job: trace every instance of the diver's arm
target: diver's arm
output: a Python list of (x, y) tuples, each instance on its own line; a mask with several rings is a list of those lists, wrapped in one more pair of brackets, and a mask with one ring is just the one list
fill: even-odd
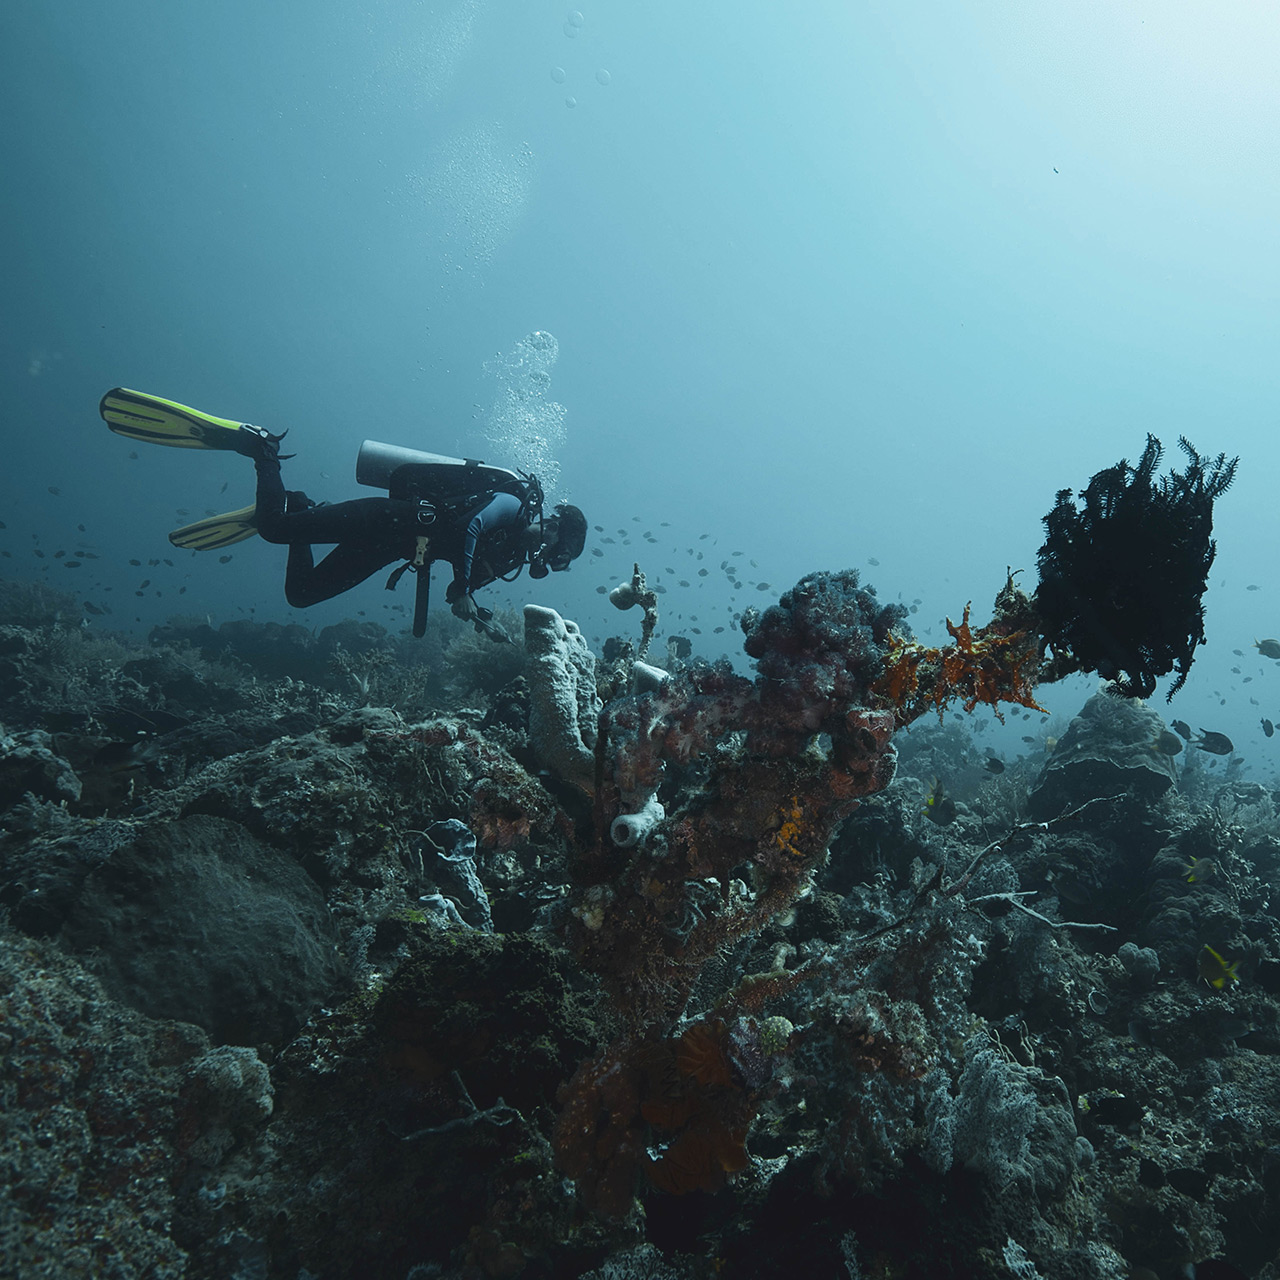
[(512, 525), (520, 523), (523, 507), (519, 498), (509, 493), (498, 493), (480, 510), (469, 521), (465, 532), (461, 559), (455, 566), (455, 576), (449, 592), (450, 598), (459, 599), (470, 594), (472, 566), (475, 550), (480, 537), (484, 534)]

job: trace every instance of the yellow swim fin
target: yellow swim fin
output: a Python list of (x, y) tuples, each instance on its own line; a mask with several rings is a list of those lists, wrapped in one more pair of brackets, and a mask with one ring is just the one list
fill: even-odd
[(257, 533), (256, 520), (256, 504), (237, 510), (206, 518), (172, 531), (169, 535), (169, 540), (174, 546), (185, 549), (204, 550), (220, 549), (249, 538)]
[(172, 447), (220, 450), (235, 450), (237, 433), (244, 424), (210, 415), (170, 400), (125, 388), (116, 388), (104, 394), (98, 410), (112, 431), (138, 441)]

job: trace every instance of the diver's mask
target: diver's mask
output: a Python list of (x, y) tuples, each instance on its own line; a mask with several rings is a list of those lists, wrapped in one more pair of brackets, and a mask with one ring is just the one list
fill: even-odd
[(568, 570), (574, 556), (557, 544), (548, 548), (545, 544), (530, 556), (529, 573), (531, 578), (538, 579), (544, 578), (552, 571), (559, 572)]

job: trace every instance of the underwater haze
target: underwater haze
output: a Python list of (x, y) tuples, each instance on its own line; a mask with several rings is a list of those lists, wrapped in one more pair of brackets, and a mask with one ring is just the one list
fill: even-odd
[[(0, 0), (0, 315), (0, 1280), (1000, 1280), (1280, 1280), (1280, 583), (1274, 513), (1280, 468), (1280, 4), (1275, 0), (200, 0)], [(436, 455), (399, 489), (396, 448)], [(463, 532), (488, 519), (467, 568)]]
[[(920, 602), (911, 623), (928, 640), (971, 599), (980, 622), (1011, 566), (1029, 585), (1053, 496), (1160, 437), (1175, 463), (1177, 438), (1241, 459), (1237, 483), (1218, 505), (1204, 647), (1170, 714), (1229, 736), (1257, 770), (1272, 771), (1260, 718), (1280, 719), (1280, 673), (1251, 643), (1280, 633), (1273, 524), (1277, 443), (1280, 16), (1266, 3), (845, 3), (554, 3), (550, 0), (176, 5), (158, 0), (7, 0), (0, 15), (3, 196), (4, 574), (70, 589), (109, 612), (86, 623), (145, 632), (174, 613), (327, 623), (353, 615), (403, 628), (410, 584), (388, 596), (379, 575), (336, 601), (298, 613), (281, 596), (285, 549), (251, 540), (220, 556), (169, 548), (170, 528), (251, 500), (252, 466), (237, 455), (149, 448), (109, 433), (95, 411), (103, 391), (123, 384), (288, 434), (285, 482), (325, 501), (359, 496), (352, 468), (362, 438), (533, 468), (600, 527), (570, 574), (491, 588), (485, 603), (551, 605), (598, 640), (620, 626), (604, 595), (636, 562), (662, 590), (663, 632), (690, 636), (699, 655), (741, 657), (735, 613), (770, 602), (806, 572), (855, 566), (886, 601)], [(1094, 683), (1043, 688), (1044, 705), (1070, 717)], [(79, 547), (101, 557), (69, 573), (52, 553)]]

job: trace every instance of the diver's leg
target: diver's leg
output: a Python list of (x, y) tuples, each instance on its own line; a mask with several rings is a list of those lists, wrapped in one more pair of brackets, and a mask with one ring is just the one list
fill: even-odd
[(295, 607), (304, 607), (327, 597), (320, 595), (311, 598), (314, 569), (313, 549), (310, 543), (296, 542), (288, 545), (288, 553), (285, 584), (286, 602)]
[(364, 547), (341, 544), (333, 549), (317, 566), (313, 562), (310, 543), (294, 543), (290, 545), (285, 587), (286, 600), (293, 607), (306, 607), (334, 597), (357, 585), (379, 569), (399, 558), (399, 552), (384, 545)]
[[(294, 607), (305, 607), (331, 598), (353, 587), (385, 565), (407, 554), (417, 527), (417, 504), (378, 497), (317, 506), (297, 491), (291, 497), (284, 488), (279, 461), (273, 455), (254, 458), (257, 475), (256, 526), (265, 542), (289, 545), (285, 590), (287, 602)], [(317, 567), (312, 552), (312, 543), (337, 543), (335, 548)]]
[(268, 530), (276, 529), (286, 513), (287, 498), (281, 474), (280, 461), (274, 457), (263, 457), (255, 461), (257, 480), (255, 503), (255, 521), (259, 534), (268, 542), (288, 541), (269, 535)]
[(255, 458), (257, 481), (255, 500), (255, 521), (259, 534), (266, 541), (274, 543), (288, 543), (294, 540), (289, 517), (315, 509), (316, 504), (300, 491), (286, 491), (283, 484), (280, 462), (274, 455)]
[(273, 543), (339, 543), (384, 544), (408, 540), (410, 547), (416, 531), (416, 507), (413, 503), (385, 498), (365, 498), (330, 504), (305, 506), (295, 500), (289, 503), (278, 475), (265, 477), (260, 469), (257, 502), (257, 529), (264, 540)]

